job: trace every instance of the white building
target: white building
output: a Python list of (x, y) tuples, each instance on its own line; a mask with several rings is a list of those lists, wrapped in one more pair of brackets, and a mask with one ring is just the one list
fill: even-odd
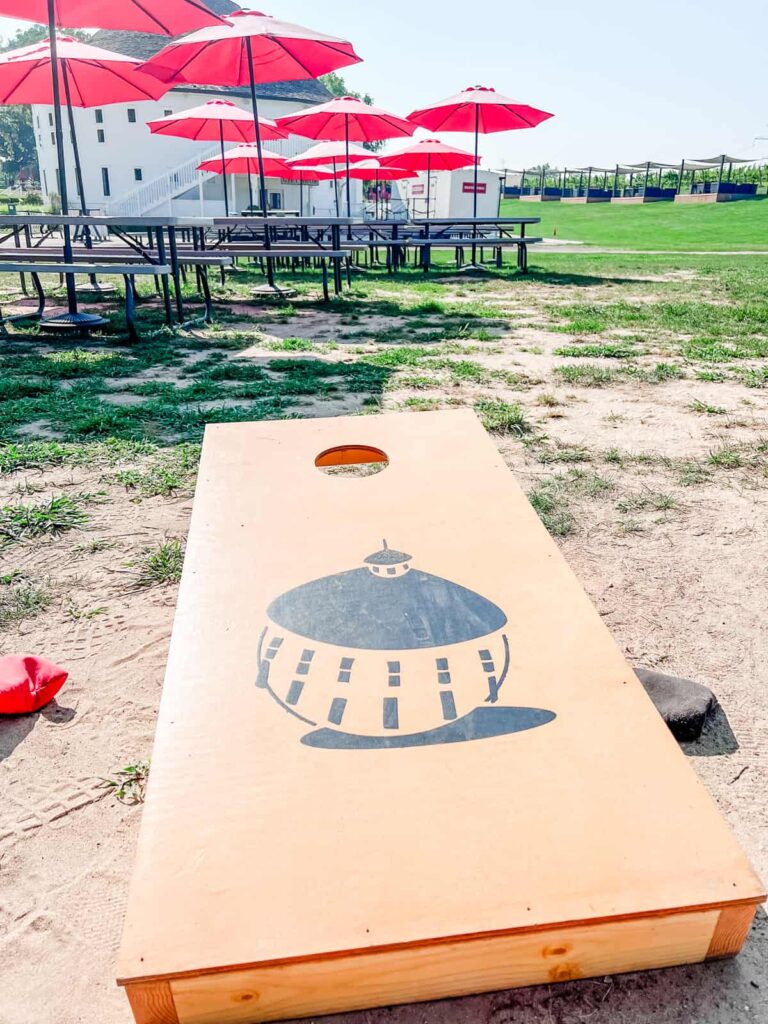
[[(250, 111), (250, 92), (245, 89), (193, 86), (176, 87), (159, 100), (74, 110), (74, 120), (82, 169), (86, 206), (93, 212), (132, 216), (151, 214), (199, 215), (224, 216), (222, 176), (198, 173), (196, 167), (203, 159), (220, 154), (219, 143), (198, 142), (151, 134), (145, 122), (190, 108), (215, 98), (225, 98)], [(326, 101), (331, 97), (320, 81), (300, 81), (257, 85), (260, 116), (274, 119)], [(59, 197), (58, 175), (52, 106), (34, 105), (32, 111), (43, 197), (47, 205)], [(169, 41), (164, 36), (114, 31), (99, 31), (91, 38), (94, 45), (146, 61)], [(335, 212), (334, 182), (303, 186), (303, 214), (329, 215)], [(267, 178), (267, 189), (271, 208), (299, 210), (301, 189), (297, 183)], [(79, 206), (74, 157), (64, 110), (66, 169), (70, 210), (74, 212)], [(228, 176), (232, 213), (244, 210), (250, 203), (246, 176)], [(315, 143), (292, 135), (288, 140), (264, 143), (268, 149), (293, 157)], [(352, 182), (352, 215), (360, 214), (362, 207), (362, 183)], [(233, 8), (227, 0), (209, 0), (209, 6), (221, 14)], [(258, 202), (258, 178), (253, 176), (253, 199)], [(342, 195), (342, 216), (346, 211), (346, 198)]]
[[(451, 172), (431, 172), (428, 191), (427, 172), (422, 172), (417, 177), (399, 182), (401, 192), (409, 208), (410, 215), (424, 218), (427, 214), (427, 198), (429, 190), (429, 216), (433, 218), (468, 217), (473, 216), (475, 186), (474, 181), (475, 172), (473, 166)], [(477, 198), (477, 217), (495, 217), (499, 215), (500, 203), (502, 196), (503, 176), (496, 172), (478, 169)]]

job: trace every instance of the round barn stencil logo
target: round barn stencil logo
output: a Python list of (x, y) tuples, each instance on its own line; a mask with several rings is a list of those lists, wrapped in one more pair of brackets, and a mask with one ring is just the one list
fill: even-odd
[(269, 623), (260, 636), (258, 686), (267, 691), (281, 707), (313, 729), (301, 739), (305, 745), (324, 748), (371, 749), (459, 742), (525, 731), (549, 723), (556, 715), (548, 710), (504, 705), (499, 699), (509, 671), (510, 655), (506, 614), (490, 600), (458, 584), (413, 567), (411, 555), (390, 548), (385, 541), (382, 549), (365, 558), (363, 566), (308, 582), (276, 598), (267, 609)]

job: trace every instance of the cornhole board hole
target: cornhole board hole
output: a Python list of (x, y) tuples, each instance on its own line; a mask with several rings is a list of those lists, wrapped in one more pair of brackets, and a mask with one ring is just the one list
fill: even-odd
[[(470, 411), (217, 425), (207, 428), (118, 971), (138, 1024), (232, 1024), (290, 1018), (697, 961), (737, 953), (764, 894), (743, 853), (488, 436)], [(329, 474), (316, 466), (387, 458), (386, 469), (372, 475)]]

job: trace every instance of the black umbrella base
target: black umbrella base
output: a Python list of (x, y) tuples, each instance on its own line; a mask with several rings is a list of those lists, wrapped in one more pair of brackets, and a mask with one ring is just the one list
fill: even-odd
[(79, 312), (75, 313), (66, 312), (43, 318), (39, 322), (41, 329), (46, 330), (68, 332), (88, 331), (106, 325), (110, 322), (99, 315)]
[(114, 285), (106, 283), (99, 283), (95, 284), (89, 284), (77, 285), (76, 290), (78, 295), (86, 296), (91, 300), (96, 301), (101, 298), (107, 298), (112, 296), (118, 291)]
[(253, 297), (261, 299), (278, 299), (282, 300), (295, 297), (297, 293), (295, 289), (288, 287), (283, 287), (276, 284), (265, 284), (254, 288), (250, 291)]

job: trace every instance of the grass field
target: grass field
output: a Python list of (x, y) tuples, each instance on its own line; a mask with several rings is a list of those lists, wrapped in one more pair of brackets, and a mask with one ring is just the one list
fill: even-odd
[(667, 202), (640, 205), (606, 204), (531, 203), (505, 199), (501, 211), (508, 216), (540, 216), (542, 237), (579, 241), (592, 245), (637, 250), (711, 251), (768, 250), (768, 198), (730, 203), (695, 205), (683, 205)]

